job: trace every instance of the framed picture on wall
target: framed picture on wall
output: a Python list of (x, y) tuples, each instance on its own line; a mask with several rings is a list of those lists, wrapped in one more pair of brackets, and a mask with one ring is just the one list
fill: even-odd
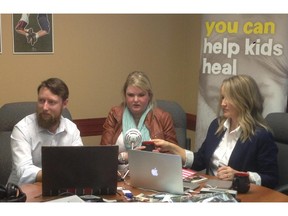
[(53, 20), (52, 14), (13, 14), (12, 18), (13, 44), (13, 50), (14, 54), (50, 54), (54, 53), (53, 32)]
[(0, 55), (2, 52), (2, 27), (1, 14), (0, 15)]

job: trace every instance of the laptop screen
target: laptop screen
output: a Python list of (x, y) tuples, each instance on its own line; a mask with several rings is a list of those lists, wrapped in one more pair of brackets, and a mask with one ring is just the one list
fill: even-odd
[(42, 146), (42, 196), (52, 196), (64, 194), (66, 193), (80, 195), (88, 194), (99, 195), (116, 194), (117, 190), (117, 179), (118, 157), (118, 146), (111, 146), (46, 146)]

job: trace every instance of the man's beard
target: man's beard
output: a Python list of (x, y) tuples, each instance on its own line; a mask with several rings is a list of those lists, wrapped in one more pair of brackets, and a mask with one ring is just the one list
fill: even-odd
[(38, 125), (43, 128), (48, 130), (52, 127), (58, 124), (59, 124), (61, 115), (57, 116), (55, 116), (49, 115), (49, 119), (48, 117), (47, 119), (47, 114), (44, 119), (41, 112), (37, 112), (37, 117)]

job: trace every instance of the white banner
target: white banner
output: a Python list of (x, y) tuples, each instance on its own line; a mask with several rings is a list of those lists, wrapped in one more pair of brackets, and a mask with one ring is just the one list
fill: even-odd
[(257, 81), (264, 99), (264, 109), (263, 114), (264, 118), (269, 112), (285, 112), (287, 104), (288, 70), (288, 60), (287, 56), (288, 42), (288, 15), (259, 15), (246, 14), (224, 15), (213, 15), (203, 15), (202, 26), (202, 34), (201, 65), (199, 83), (198, 105), (196, 129), (196, 150), (200, 147), (206, 136), (207, 130), (211, 122), (217, 116), (217, 108), (219, 100), (219, 89), (223, 79), (233, 75), (242, 74), (247, 74), (253, 77)]

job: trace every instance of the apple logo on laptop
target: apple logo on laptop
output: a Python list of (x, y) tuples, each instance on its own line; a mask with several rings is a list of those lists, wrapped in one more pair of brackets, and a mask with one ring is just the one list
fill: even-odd
[(154, 176), (158, 176), (158, 172), (157, 168), (153, 168), (152, 170), (151, 168), (151, 174)]

